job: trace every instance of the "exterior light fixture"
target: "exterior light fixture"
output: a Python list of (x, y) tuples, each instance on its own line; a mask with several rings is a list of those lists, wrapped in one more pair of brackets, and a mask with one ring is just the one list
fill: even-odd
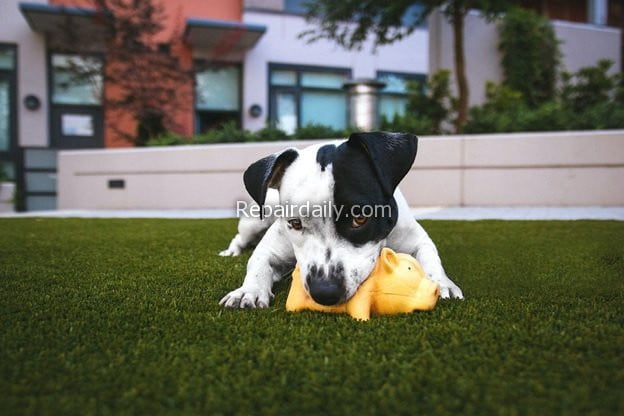
[(41, 107), (41, 103), (40, 99), (36, 96), (32, 94), (30, 94), (25, 97), (24, 98), (23, 103), (26, 108), (31, 111), (33, 111), (37, 110)]
[(257, 118), (261, 116), (262, 114), (262, 108), (261, 106), (257, 104), (253, 104), (249, 109), (249, 115), (253, 118)]

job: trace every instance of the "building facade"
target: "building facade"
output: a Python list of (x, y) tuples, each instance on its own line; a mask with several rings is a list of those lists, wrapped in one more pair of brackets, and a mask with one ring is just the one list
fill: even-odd
[[(297, 36), (309, 27), (303, 15), (303, 0), (186, 0), (182, 1), (162, 0), (166, 17), (162, 38), (169, 40), (178, 36), (181, 62), (193, 70), (192, 80), (178, 89), (191, 93), (181, 104), (176, 121), (179, 133), (190, 136), (230, 121), (245, 129), (256, 130), (271, 124), (291, 133), (297, 128), (310, 124), (321, 124), (340, 129), (348, 127), (349, 101), (342, 84), (354, 78), (380, 79), (386, 83), (380, 102), (380, 111), (387, 116), (403, 112), (406, 101), (406, 80), (425, 78), (428, 66), (428, 35), (425, 25), (402, 41), (373, 51), (370, 43), (358, 52), (343, 50), (328, 40), (309, 44)], [(66, 149), (133, 146), (119, 133), (137, 131), (137, 121), (124, 114), (107, 107), (103, 98), (115, 93), (103, 75), (108, 65), (106, 47), (98, 41), (98, 13), (90, 0), (5, 0), (0, 3), (0, 158), (4, 170), (21, 185), (20, 208), (27, 210), (52, 209), (56, 207), (55, 187), (56, 151)], [(67, 25), (93, 37), (91, 49), (68, 53), (66, 45), (58, 46)], [(72, 77), (72, 67), (89, 68), (89, 79)]]
[[(181, 101), (175, 119), (180, 134), (190, 135), (232, 122), (245, 129), (257, 130), (271, 124), (289, 133), (309, 124), (320, 124), (339, 129), (348, 127), (351, 109), (344, 83), (356, 79), (378, 80), (385, 84), (379, 95), (378, 113), (387, 117), (404, 112), (407, 99), (406, 81), (424, 79), (427, 74), (441, 68), (452, 68), (450, 33), (439, 14), (399, 42), (374, 49), (369, 41), (358, 51), (348, 51), (325, 39), (309, 44), (298, 36), (312, 27), (304, 18), (304, 0), (160, 0), (164, 8), (162, 47), (175, 47), (183, 68), (192, 71), (191, 79), (179, 85), (178, 90), (189, 97)], [(20, 189), (19, 208), (26, 210), (54, 209), (56, 205), (56, 154), (59, 150), (133, 146), (119, 131), (137, 132), (137, 119), (106, 106), (104, 98), (116, 93), (103, 76), (108, 64), (106, 46), (98, 40), (98, 13), (91, 0), (1, 0), (0, 5), (0, 163), (9, 176), (15, 179)], [(558, 9), (545, 0), (525, 4), (553, 17), (590, 20), (598, 36), (595, 40), (582, 34), (581, 38), (596, 42), (601, 47), (579, 49), (583, 43), (578, 41), (568, 43), (575, 51), (566, 55), (595, 62), (596, 58), (618, 56), (622, 41), (613, 41), (622, 31), (601, 26), (622, 18), (621, 3), (609, 0), (574, 0), (575, 8)], [(468, 78), (499, 80), (495, 41), (489, 36), (494, 28), (477, 26), (472, 14), (467, 24)], [(93, 36), (90, 49), (71, 52), (58, 46), (68, 25)], [(77, 79), (70, 74), (75, 66), (90, 69), (89, 79)]]

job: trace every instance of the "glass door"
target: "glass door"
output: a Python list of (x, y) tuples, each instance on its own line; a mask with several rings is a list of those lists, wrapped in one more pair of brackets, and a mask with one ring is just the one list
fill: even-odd
[(298, 125), (298, 119), (297, 98), (295, 93), (290, 91), (276, 91), (273, 98), (274, 99), (273, 106), (273, 111), (276, 127), (282, 130), (288, 134), (294, 134)]
[(50, 59), (51, 81), (51, 143), (54, 148), (63, 149), (95, 148), (103, 147), (103, 114), (102, 107), (103, 63), (99, 57), (78, 55), (52, 54)]
[(6, 51), (0, 50), (0, 168), (5, 174), (0, 176), (15, 180), (17, 154), (16, 131), (15, 94), (15, 76), (12, 63), (6, 55)]
[(11, 145), (11, 114), (12, 112), (10, 106), (11, 102), (10, 98), (11, 94), (11, 87), (9, 78), (0, 74), (0, 152), (6, 152), (10, 151)]

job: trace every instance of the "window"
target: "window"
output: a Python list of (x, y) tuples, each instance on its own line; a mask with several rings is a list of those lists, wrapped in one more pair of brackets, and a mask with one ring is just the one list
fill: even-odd
[(289, 13), (298, 14), (305, 14), (307, 10), (306, 9), (306, 3), (310, 3), (310, 0), (284, 0), (284, 10)]
[(379, 109), (380, 117), (385, 118), (390, 121), (397, 115), (402, 117), (406, 111), (408, 100), (408, 84), (410, 81), (415, 82), (419, 82), (423, 85), (426, 78), (425, 74), (405, 74), (386, 72), (378, 72), (377, 79), (387, 84), (381, 92), (379, 102)]
[[(412, 26), (418, 24), (418, 27), (425, 28), (428, 26), (425, 18), (424, 20), (422, 14), (425, 10), (425, 6), (421, 4), (413, 4), (406, 9), (404, 14), (401, 19), (402, 26)], [(313, 0), (284, 0), (284, 6), (283, 8), (284, 12), (291, 14), (303, 15), (307, 14), (308, 6), (309, 2), (313, 4)], [(257, 2), (260, 4), (263, 2)]]
[(196, 71), (195, 80), (195, 105), (197, 113), (197, 130), (201, 132), (218, 127), (225, 123), (233, 121), (237, 124), (240, 122), (241, 92), (240, 86), (241, 82), (241, 74), (240, 67), (227, 65), (208, 68), (200, 68)]
[(9, 151), (11, 144), (11, 132), (10, 125), (11, 109), (10, 107), (11, 103), (10, 88), (11, 86), (8, 80), (0, 78), (0, 151)]
[(425, 6), (421, 4), (413, 4), (407, 8), (402, 18), (402, 26), (413, 26), (418, 24), (418, 27), (425, 28), (427, 27), (427, 22), (422, 15), (425, 10)]
[(0, 48), (0, 70), (13, 70), (15, 67), (15, 50), (11, 48)]
[(271, 65), (270, 70), (270, 117), (272, 124), (289, 134), (294, 133), (297, 128), (311, 124), (320, 124), (336, 129), (344, 129), (347, 125), (347, 94), (342, 88), (344, 82), (348, 80), (350, 74), (350, 70), (321, 68), (297, 67), (278, 65)]
[(102, 62), (99, 58), (90, 56), (66, 55), (56, 54), (52, 56), (51, 64), (52, 66), (52, 104), (85, 105), (100, 105), (102, 93)]
[(16, 86), (17, 82), (16, 73), (16, 57), (17, 51), (16, 46), (7, 44), (0, 44), (0, 177), (6, 174), (11, 180), (15, 179), (15, 170), (17, 159), (16, 117)]

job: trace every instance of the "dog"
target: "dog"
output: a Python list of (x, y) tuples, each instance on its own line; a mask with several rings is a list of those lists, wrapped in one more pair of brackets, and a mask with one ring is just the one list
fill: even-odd
[(445, 274), (436, 246), (426, 232), (414, 219), (398, 185), (411, 168), (417, 154), (418, 138), (412, 134), (381, 132), (353, 133), (347, 140), (309, 146), (302, 150), (291, 148), (265, 157), (250, 165), (244, 174), (245, 187), (262, 212), (268, 207), (321, 207), (332, 206), (332, 210), (321, 215), (300, 215), (302, 210), (291, 209), (287, 215), (274, 215), (251, 218), (242, 216), (239, 222), (238, 231), (227, 249), (218, 254), (225, 256), (237, 256), (245, 248), (259, 241), (248, 262), (246, 274), (242, 286), (221, 298), (220, 305), (229, 308), (267, 308), (273, 295), (271, 286), (294, 268), (295, 263), (299, 264), (303, 286), (310, 296), (321, 305), (333, 305), (343, 303), (349, 299), (372, 271), (382, 248), (388, 247), (396, 251), (411, 254), (418, 260), (428, 276), (439, 285), (441, 298), (463, 298), (462, 290)]

